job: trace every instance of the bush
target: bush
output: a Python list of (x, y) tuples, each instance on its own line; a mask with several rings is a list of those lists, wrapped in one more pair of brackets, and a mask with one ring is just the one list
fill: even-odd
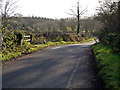
[[(43, 40), (42, 37), (44, 37), (48, 43), (48, 41), (56, 42), (60, 42), (62, 41), (69, 42), (79, 42), (83, 40), (84, 39), (80, 36), (82, 35), (77, 35), (73, 33), (69, 34), (70, 33), (52, 33), (48, 32), (50, 33), (39, 33), (32, 35), (34, 36), (33, 39), (33, 43), (38, 44), (42, 44)], [(91, 37), (87, 37), (87, 39), (89, 38)]]
[(26, 34), (20, 31), (14, 31), (16, 32), (6, 30), (6, 31), (7, 32), (3, 33), (3, 37), (2, 50), (2, 60), (5, 61), (3, 60), (8, 60), (12, 58), (16, 58), (16, 57), (21, 55), (22, 53), (26, 54), (24, 53), (29, 53), (29, 49), (34, 46), (32, 45), (31, 44), (27, 42), (23, 42), (22, 46), (18, 44), (18, 40), (16, 34), (21, 33), (23, 35), (24, 35)]
[(119, 68), (119, 61), (120, 55), (113, 53), (111, 48), (109, 48), (103, 44), (101, 43), (99, 43), (92, 46), (92, 47), (96, 60), (97, 65), (99, 70), (99, 73), (98, 73), (103, 80), (106, 84), (106, 88), (112, 88), (110, 87), (115, 88), (120, 88), (119, 86), (120, 84), (120, 82), (119, 71), (120, 73)]
[(120, 53), (120, 34), (112, 33), (107, 33), (109, 32), (105, 29), (102, 29), (99, 33), (98, 37), (100, 41), (104, 43), (106, 45), (112, 48), (113, 50), (113, 52)]
[(104, 37), (104, 36), (108, 34), (108, 33), (107, 29), (104, 28), (102, 29), (98, 32), (98, 37), (101, 42), (102, 40)]

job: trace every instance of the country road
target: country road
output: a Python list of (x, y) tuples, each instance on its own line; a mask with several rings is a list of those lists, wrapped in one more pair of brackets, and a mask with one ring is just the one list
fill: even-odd
[(67, 45), (49, 48), (39, 51), (21, 58), (19, 60), (3, 65), (3, 71), (2, 84), (3, 88), (96, 88), (101, 87), (98, 78), (94, 72), (94, 68), (91, 61), (92, 61), (90, 58), (90, 46), (96, 42), (92, 41), (90, 42), (81, 44), (71, 45)]

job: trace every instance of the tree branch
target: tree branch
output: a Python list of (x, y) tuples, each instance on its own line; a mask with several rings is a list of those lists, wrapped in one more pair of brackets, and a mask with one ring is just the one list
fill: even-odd
[(11, 4), (9, 6), (7, 10), (7, 12), (9, 12), (12, 6), (17, 3), (17, 2), (18, 1), (14, 2)]
[(76, 17), (77, 15), (71, 8), (70, 10)]
[(89, 10), (86, 10), (88, 6), (86, 6), (86, 8), (81, 11), (79, 15), (81, 15), (88, 11)]
[(4, 15), (5, 18), (6, 16), (12, 14), (14, 11), (18, 6), (14, 4), (18, 3), (16, 2), (18, 1), (8, 0), (5, 2), (4, 8), (3, 6), (1, 9), (1, 14)]

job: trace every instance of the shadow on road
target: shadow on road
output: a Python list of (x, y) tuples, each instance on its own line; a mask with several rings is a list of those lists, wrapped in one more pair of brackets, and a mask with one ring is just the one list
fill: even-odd
[[(30, 56), (27, 57), (11, 63), (6, 64), (8, 65), (3, 66), (3, 81), (2, 79), (3, 84), (3, 88), (66, 88), (69, 82), (71, 88), (91, 88), (100, 87), (92, 83), (94, 82), (94, 83), (98, 82), (94, 79), (97, 78), (98, 78), (94, 73), (92, 67), (91, 69), (92, 65), (90, 58), (90, 45), (65, 45), (67, 46), (62, 46), (58, 48), (55, 49), (51, 48), (38, 52), (35, 53)], [(77, 64), (79, 66), (76, 68)]]

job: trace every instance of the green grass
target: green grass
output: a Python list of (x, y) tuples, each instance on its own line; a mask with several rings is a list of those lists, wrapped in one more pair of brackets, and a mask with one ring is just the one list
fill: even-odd
[(92, 38), (85, 40), (81, 41), (81, 43), (83, 43), (95, 40), (97, 38)]
[(76, 44), (83, 43), (94, 40), (93, 38), (91, 39), (85, 40), (81, 42), (67, 42), (63, 41), (59, 42), (52, 42), (50, 41), (45, 44), (42, 44), (32, 45), (28, 43), (27, 43), (21, 47), (15, 47), (14, 50), (9, 50), (5, 49), (4, 52), (3, 54), (2, 52), (2, 61), (10, 60), (11, 59), (16, 58), (22, 55), (31, 53), (39, 50), (47, 47), (54, 46), (66, 45), (71, 44)]
[(119, 63), (120, 55), (118, 54), (112, 53), (112, 48), (108, 48), (108, 47), (101, 43), (98, 43), (92, 46), (92, 47), (96, 60), (97, 65), (99, 70), (99, 73), (98, 73), (105, 83), (106, 84), (106, 88), (112, 88), (110, 87), (115, 88), (119, 88), (118, 84), (119, 86), (120, 84), (120, 79), (119, 75), (120, 75), (119, 67)]

